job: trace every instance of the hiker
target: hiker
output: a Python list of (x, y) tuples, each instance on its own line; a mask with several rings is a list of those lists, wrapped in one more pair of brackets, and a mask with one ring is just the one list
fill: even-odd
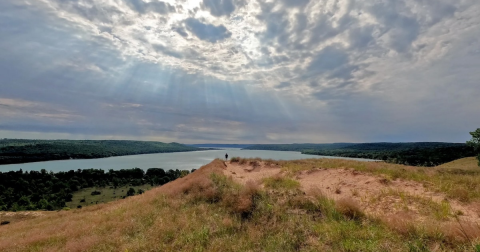
[(228, 153), (226, 153), (225, 156), (226, 162), (228, 159)]

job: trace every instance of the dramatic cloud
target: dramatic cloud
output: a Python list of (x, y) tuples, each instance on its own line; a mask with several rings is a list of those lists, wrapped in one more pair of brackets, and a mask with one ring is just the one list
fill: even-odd
[(203, 0), (203, 3), (206, 8), (210, 11), (211, 15), (218, 17), (225, 15), (228, 16), (236, 9), (235, 3), (231, 0)]
[(91, 138), (121, 138), (187, 142), (325, 142), (358, 141), (464, 141), (468, 139), (468, 132), (480, 127), (480, 119), (476, 115), (480, 106), (480, 71), (480, 3), (475, 0), (454, 1), (440, 0), (357, 1), (349, 0), (310, 1), (306, 0), (124, 0), (118, 1), (96, 0), (7, 0), (0, 2), (0, 125), (0, 137)]
[(223, 40), (230, 37), (231, 33), (222, 25), (216, 26), (209, 24), (205, 24), (193, 18), (188, 18), (185, 22), (187, 29), (193, 33), (197, 37), (202, 40), (207, 41), (214, 43), (220, 40)]

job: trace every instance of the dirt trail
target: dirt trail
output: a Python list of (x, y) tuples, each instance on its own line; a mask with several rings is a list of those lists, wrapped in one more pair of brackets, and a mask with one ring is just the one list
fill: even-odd
[[(420, 221), (425, 220), (425, 215), (430, 215), (433, 210), (428, 208), (429, 204), (424, 202), (437, 202), (437, 208), (442, 205), (451, 206), (450, 213), (458, 213), (458, 218), (464, 222), (480, 224), (480, 204), (473, 203), (467, 204), (447, 198), (444, 194), (427, 190), (421, 183), (410, 181), (406, 181), (398, 179), (393, 181), (383, 177), (357, 171), (350, 169), (326, 169), (318, 168), (312, 170), (304, 171), (297, 173), (294, 179), (300, 182), (302, 190), (306, 192), (313, 188), (318, 188), (330, 198), (337, 200), (343, 198), (352, 198), (359, 204), (363, 211), (370, 215), (379, 217), (392, 216), (398, 214), (408, 215), (412, 218)], [(237, 163), (232, 163), (226, 162), (227, 166), (224, 172), (225, 175), (230, 176), (236, 181), (240, 183), (245, 183), (250, 180), (261, 182), (263, 178), (270, 177), (283, 173), (281, 168), (273, 166), (267, 166), (261, 161), (257, 166), (241, 165)]]

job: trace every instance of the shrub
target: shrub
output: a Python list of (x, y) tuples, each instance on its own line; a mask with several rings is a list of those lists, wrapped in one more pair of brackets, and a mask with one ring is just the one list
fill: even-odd
[(127, 192), (127, 196), (134, 196), (135, 194), (135, 189), (133, 188), (129, 188), (129, 190)]
[(145, 191), (142, 189), (138, 189), (137, 191), (137, 195), (138, 193), (139, 195), (144, 193)]
[(250, 163), (248, 164), (254, 168), (256, 168), (260, 166), (260, 162), (257, 160), (251, 160), (247, 163)]
[(91, 193), (92, 196), (96, 195), (100, 195), (102, 193), (100, 191), (96, 191), (96, 190)]
[(357, 202), (350, 198), (342, 198), (336, 202), (336, 210), (343, 214), (343, 215), (349, 219), (356, 220), (360, 219), (360, 218), (364, 217), (364, 213), (361, 211), (360, 207)]
[(79, 205), (78, 204), (77, 209), (81, 209), (82, 207), (83, 206)]
[(456, 198), (461, 201), (464, 202), (469, 202), (470, 200), (470, 195), (468, 190), (462, 187), (458, 187), (453, 189), (449, 192), (449, 194), (452, 198)]
[(0, 225), (6, 225), (10, 223), (10, 221), (2, 221), (1, 223), (0, 221)]
[(297, 196), (290, 198), (289, 197), (288, 204), (289, 206), (295, 208), (304, 210), (308, 212), (308, 213), (312, 213), (316, 212), (320, 210), (319, 205), (318, 205), (308, 198), (302, 195), (301, 196)]
[(248, 161), (244, 158), (242, 158), (239, 160), (239, 164), (242, 165), (246, 164), (247, 162)]
[(240, 160), (240, 158), (238, 157), (232, 157), (230, 161), (232, 163), (238, 163)]

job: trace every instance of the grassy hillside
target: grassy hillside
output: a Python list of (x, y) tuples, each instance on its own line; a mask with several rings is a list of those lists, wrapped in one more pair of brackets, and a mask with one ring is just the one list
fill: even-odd
[(107, 140), (33, 140), (11, 139), (2, 139), (0, 142), (0, 164), (24, 163), (29, 162), (70, 159), (84, 159), (101, 158), (115, 156), (156, 153), (193, 151), (199, 150), (198, 148), (177, 143), (167, 143), (148, 141)]
[[(463, 234), (458, 227), (442, 226), (437, 223), (409, 223), (402, 219), (392, 223), (366, 214), (353, 202), (348, 200), (332, 201), (319, 191), (302, 192), (294, 181), (296, 173), (321, 167), (331, 169), (348, 168), (374, 174), (383, 174), (387, 179), (404, 178), (422, 181), (431, 177), (425, 184), (445, 190), (442, 186), (448, 182), (459, 188), (473, 186), (470, 201), (478, 200), (478, 188), (480, 177), (478, 173), (455, 173), (456, 169), (438, 168), (431, 175), (421, 170), (426, 168), (403, 167), (403, 172), (398, 173), (402, 166), (383, 163), (371, 163), (337, 160), (268, 161), (275, 165), (279, 165), (288, 178), (264, 180), (264, 186), (253, 182), (238, 184), (222, 174), (225, 168), (224, 162), (216, 160), (189, 175), (140, 195), (117, 201), (43, 216), (0, 226), (0, 251), (235, 251), (468, 251), (472, 251), (480, 236), (477, 229), (468, 229)], [(4, 215), (0, 215), (0, 221), (6, 220)]]
[(466, 157), (468, 158), (463, 158), (446, 163), (438, 166), (438, 168), (443, 169), (455, 169), (470, 170), (474, 171), (479, 170), (480, 172), (480, 168), (478, 165), (478, 160), (474, 157)]

